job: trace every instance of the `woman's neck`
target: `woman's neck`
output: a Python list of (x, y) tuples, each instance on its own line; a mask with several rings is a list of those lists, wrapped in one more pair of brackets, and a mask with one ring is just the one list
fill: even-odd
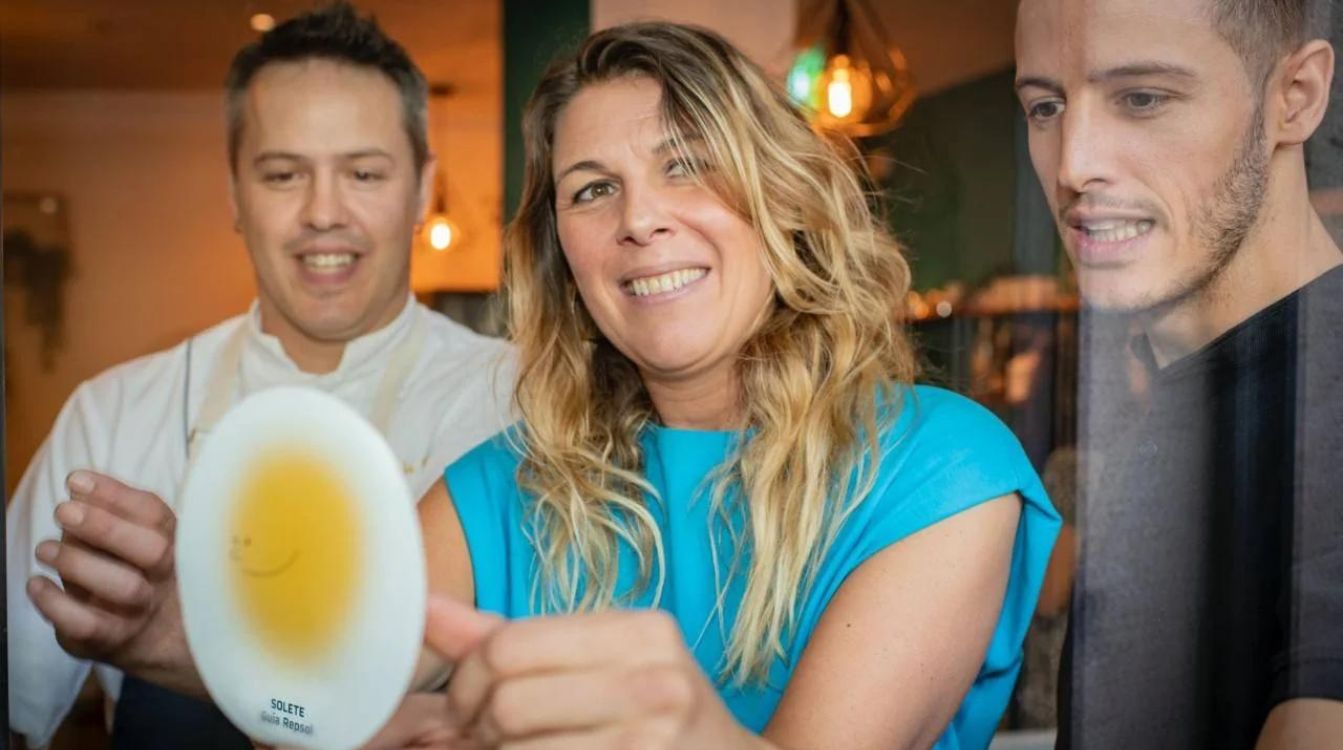
[(707, 430), (727, 430), (741, 427), (744, 416), (740, 395), (740, 384), (734, 368), (726, 367), (712, 372), (702, 373), (691, 377), (659, 378), (645, 373), (644, 381), (651, 400), (663, 424), (673, 428)]

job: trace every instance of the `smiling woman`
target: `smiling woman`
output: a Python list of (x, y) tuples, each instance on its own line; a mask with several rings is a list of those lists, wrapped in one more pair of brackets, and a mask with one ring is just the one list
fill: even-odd
[(723, 415), (735, 411), (735, 358), (772, 296), (762, 239), (748, 220), (703, 183), (713, 175), (703, 139), (668, 138), (661, 116), (661, 86), (650, 78), (618, 79), (584, 88), (556, 119), (553, 161), (557, 173), (555, 211), (558, 236), (579, 294), (601, 334), (637, 367), (654, 398), (676, 393), (688, 379), (714, 384), (722, 400), (704, 404), (712, 413), (660, 413), (665, 422), (678, 426), (715, 428)]
[(1018, 443), (989, 412), (949, 392), (913, 385), (917, 362), (900, 314), (910, 275), (898, 247), (874, 218), (847, 155), (809, 129), (804, 117), (756, 66), (711, 31), (668, 24), (632, 24), (601, 31), (548, 71), (529, 103), (523, 125), (527, 156), (523, 199), (507, 238), (506, 281), (521, 362), (516, 394), (521, 423), (457, 461), (420, 504), (431, 589), (517, 621), (505, 621), (439, 600), (431, 609), (428, 639), (435, 647), (419, 676), (428, 685), (455, 663), (448, 691), (454, 729), (482, 745), (701, 747), (983, 747), (993, 733), (1020, 664), (1021, 645), (1059, 522)]

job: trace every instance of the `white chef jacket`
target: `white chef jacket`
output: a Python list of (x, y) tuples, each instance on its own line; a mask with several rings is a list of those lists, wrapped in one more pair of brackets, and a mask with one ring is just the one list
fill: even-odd
[[(53, 516), (55, 506), (69, 497), (63, 482), (71, 471), (88, 468), (154, 493), (175, 508), (188, 465), (189, 438), (201, 417), (208, 390), (223, 381), (234, 402), (249, 394), (278, 385), (305, 385), (338, 397), (378, 424), (404, 468), (412, 494), (418, 499), (456, 458), (509, 424), (516, 361), (507, 343), (479, 335), (410, 299), (393, 322), (377, 331), (349, 342), (337, 370), (320, 375), (301, 372), (285, 354), (278, 339), (261, 331), (257, 306), (171, 348), (118, 366), (82, 383), (64, 405), (49, 435), (27, 468), (7, 510), (6, 557), (10, 726), (36, 748), (47, 744), (74, 701), (91, 667), (109, 695), (118, 696), (123, 675), (110, 666), (73, 658), (58, 646), (51, 625), (43, 620), (26, 595), (26, 581), (39, 571), (55, 578), (55, 571), (37, 562), (33, 553), (38, 542), (62, 536)], [(406, 366), (394, 395), (378, 393), (389, 390), (388, 363), (401, 360)], [(224, 362), (234, 363), (236, 372), (219, 377)], [(193, 449), (208, 440), (208, 432), (201, 432)]]

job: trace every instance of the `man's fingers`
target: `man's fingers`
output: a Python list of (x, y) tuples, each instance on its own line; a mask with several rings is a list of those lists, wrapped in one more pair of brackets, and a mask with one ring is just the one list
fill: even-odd
[(88, 471), (80, 470), (71, 473), (67, 478), (67, 486), (73, 499), (82, 500), (97, 506), (139, 525), (162, 529), (170, 536), (175, 528), (175, 514), (165, 502), (153, 493), (133, 488), (107, 476)]
[(88, 547), (102, 552), (152, 574), (166, 574), (172, 567), (172, 534), (160, 527), (148, 526), (114, 513), (98, 505), (77, 499), (57, 505), (55, 517), (65, 533)]
[(28, 581), (27, 592), (39, 613), (53, 625), (59, 644), (73, 655), (83, 657), (92, 655), (101, 645), (113, 641), (115, 627), (107, 616), (94, 607), (76, 600), (63, 591), (55, 582), (42, 576), (35, 576)]
[(72, 597), (81, 600), (99, 600), (134, 609), (145, 607), (153, 601), (154, 586), (140, 570), (101, 554), (69, 544), (63, 544), (48, 540), (39, 544), (36, 550), (36, 557), (56, 571), (65, 585), (73, 584), (79, 588), (78, 594), (71, 593)]
[[(86, 602), (92, 598), (91, 594), (76, 583), (66, 581), (62, 581), (60, 585), (66, 594), (71, 596), (77, 600)], [(60, 545), (74, 547), (82, 549), (90, 549), (74, 537), (68, 534), (62, 534), (60, 541)], [(41, 561), (41, 558), (36, 555), (36, 547), (33, 554)], [(46, 567), (51, 568), (48, 564)]]

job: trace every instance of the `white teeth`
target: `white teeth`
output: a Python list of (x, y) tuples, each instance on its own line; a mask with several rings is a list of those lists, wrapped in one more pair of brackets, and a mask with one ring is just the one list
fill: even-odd
[(331, 269), (344, 267), (353, 263), (356, 255), (349, 253), (325, 253), (323, 254), (309, 254), (302, 256), (303, 263), (310, 268), (323, 269)]
[(1153, 222), (1149, 220), (1127, 221), (1113, 220), (1088, 223), (1082, 227), (1090, 239), (1103, 242), (1115, 242), (1124, 241), (1135, 238), (1150, 231), (1153, 226)]
[(671, 292), (678, 290), (688, 284), (701, 278), (707, 273), (707, 269), (699, 268), (693, 269), (681, 269), (650, 277), (635, 279), (626, 283), (626, 288), (636, 296), (642, 297)]

